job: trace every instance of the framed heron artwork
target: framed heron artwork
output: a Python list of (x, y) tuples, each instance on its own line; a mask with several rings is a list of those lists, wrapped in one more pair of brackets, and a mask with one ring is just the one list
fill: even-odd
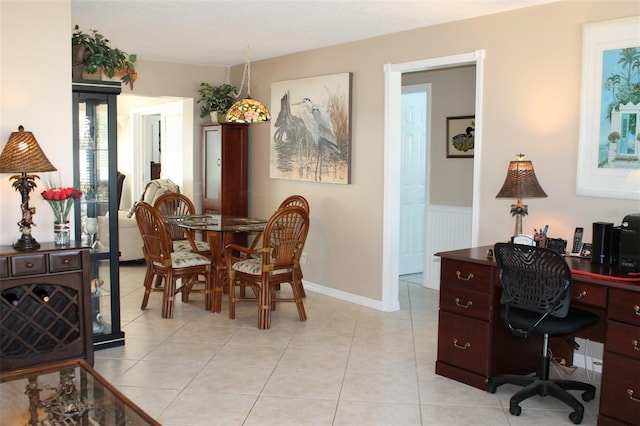
[(270, 177), (275, 178), (337, 184), (350, 184), (351, 122), (351, 72), (330, 75), (290, 80), (272, 83), (271, 92)]

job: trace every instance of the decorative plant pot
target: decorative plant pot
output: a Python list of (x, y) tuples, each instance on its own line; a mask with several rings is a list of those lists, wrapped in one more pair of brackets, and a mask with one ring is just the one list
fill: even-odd
[(68, 221), (62, 223), (54, 222), (54, 244), (58, 247), (70, 247), (70, 225)]
[(210, 111), (209, 113), (210, 119), (213, 124), (217, 124), (220, 122), (219, 119), (219, 115), (217, 111)]

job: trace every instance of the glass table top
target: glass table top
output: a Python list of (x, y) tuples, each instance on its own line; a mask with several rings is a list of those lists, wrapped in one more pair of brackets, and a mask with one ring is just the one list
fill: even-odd
[(82, 359), (78, 359), (29, 368), (0, 373), (0, 425), (55, 426), (92, 425), (125, 425), (130, 426), (161, 425), (122, 394)]

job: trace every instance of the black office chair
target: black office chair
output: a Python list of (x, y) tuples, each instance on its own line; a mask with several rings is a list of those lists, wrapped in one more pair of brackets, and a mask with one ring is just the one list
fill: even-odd
[(595, 396), (595, 387), (589, 384), (570, 380), (555, 380), (549, 378), (550, 357), (548, 353), (549, 336), (572, 334), (597, 323), (600, 318), (593, 313), (570, 307), (572, 280), (570, 269), (563, 257), (553, 250), (531, 246), (506, 243), (498, 243), (493, 246), (503, 292), (501, 302), (505, 305), (501, 315), (513, 335), (525, 339), (532, 334), (541, 334), (545, 337), (537, 376), (502, 375), (490, 378), (487, 385), (487, 392), (495, 393), (498, 386), (508, 383), (525, 387), (510, 398), (510, 414), (517, 416), (521, 414), (520, 402), (534, 395), (555, 397), (575, 409), (568, 417), (575, 424), (580, 424), (584, 414), (584, 407), (568, 390), (584, 391), (581, 398), (585, 401), (592, 401)]

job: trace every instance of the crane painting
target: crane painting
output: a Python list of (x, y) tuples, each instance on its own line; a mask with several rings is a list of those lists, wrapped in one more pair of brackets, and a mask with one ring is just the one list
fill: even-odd
[(271, 111), (274, 118), (271, 123), (270, 177), (326, 183), (350, 184), (350, 99), (351, 73), (344, 73), (325, 76), (272, 83), (272, 94)]

